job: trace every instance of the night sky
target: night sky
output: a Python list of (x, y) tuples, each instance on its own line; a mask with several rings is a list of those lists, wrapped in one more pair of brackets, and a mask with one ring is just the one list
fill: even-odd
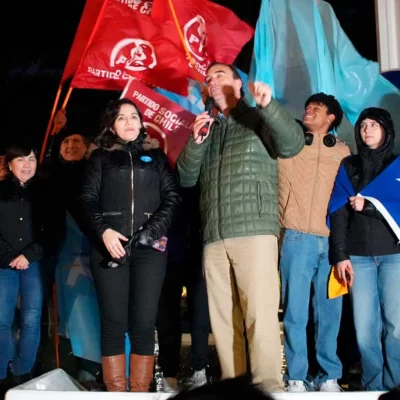
[[(65, 63), (85, 4), (85, 0), (52, 1), (44, 0), (36, 1), (22, 0), (7, 3), (7, 9), (3, 9), (3, 22), (9, 17), (11, 24), (7, 29), (3, 23), (3, 55), (1, 59), (4, 90), (1, 91), (3, 122), (2, 126), (1, 143), (7, 138), (21, 135), (32, 137), (39, 147), (42, 141)], [(377, 55), (374, 0), (329, 0), (343, 28), (361, 55), (376, 62)], [(119, 93), (85, 90), (80, 89), (73, 92), (69, 105), (84, 112), (91, 129), (96, 130), (99, 113), (108, 99), (118, 97)], [(254, 27), (258, 17), (261, 0), (219, 0), (215, 2), (231, 9), (242, 19)], [(248, 73), (252, 51), (251, 41), (237, 58), (237, 66)]]

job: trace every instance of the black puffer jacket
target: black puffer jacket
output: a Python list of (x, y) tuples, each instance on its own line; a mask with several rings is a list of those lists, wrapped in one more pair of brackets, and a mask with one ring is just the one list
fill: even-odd
[[(330, 260), (332, 264), (349, 259), (349, 255), (368, 256), (390, 255), (400, 253), (400, 249), (397, 245), (398, 240), (392, 230), (371, 202), (365, 201), (364, 209), (360, 212), (355, 211), (347, 204), (331, 215), (330, 248)], [(390, 115), (386, 110), (378, 108), (368, 108), (362, 112), (355, 126), (355, 131), (358, 155), (347, 157), (343, 162), (348, 175), (357, 194), (370, 182), (394, 161), (396, 157), (393, 153), (395, 133), (393, 122)], [(361, 122), (367, 118), (375, 120), (382, 126), (385, 132), (385, 140), (382, 146), (375, 150), (371, 150), (361, 141), (360, 130)]]
[(181, 201), (178, 184), (172, 172), (167, 158), (161, 149), (146, 149), (143, 143), (143, 136), (134, 142), (126, 143), (117, 140), (110, 149), (98, 148), (93, 151), (87, 163), (84, 174), (81, 201), (83, 212), (87, 219), (92, 232), (100, 239), (105, 230), (109, 228), (113, 229), (128, 237), (132, 237), (141, 227), (150, 231), (153, 238), (157, 239), (166, 234), (174, 218)]
[(42, 259), (44, 249), (44, 234), (43, 230), (44, 220), (44, 211), (45, 207), (41, 182), (35, 177), (29, 180), (25, 185), (21, 186), (18, 180), (11, 173), (6, 179), (0, 182), (0, 268), (8, 268), (11, 261), (22, 253), (30, 263)]

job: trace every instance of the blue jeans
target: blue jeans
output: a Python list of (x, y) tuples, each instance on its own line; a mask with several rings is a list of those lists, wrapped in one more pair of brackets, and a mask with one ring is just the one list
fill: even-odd
[[(41, 275), (40, 266), (39, 262), (35, 262), (30, 264), (29, 268), (25, 270), (7, 269), (0, 269), (0, 379), (6, 378), (8, 365), (11, 360), (12, 364), (12, 373), (16, 376), (24, 375), (31, 372), (36, 359), (37, 352), (40, 340), (40, 325), (44, 294), (44, 287)], [(17, 345), (15, 357), (13, 353), (12, 327), (18, 295), (19, 293), (21, 297), (20, 326), (20, 337)]]
[(351, 260), (355, 274), (353, 286), (351, 292), (355, 326), (357, 340), (361, 356), (362, 372), (362, 385), (365, 390), (377, 391), (388, 390), (400, 384), (400, 254), (372, 257), (351, 256)]
[(309, 367), (307, 349), (307, 336), (306, 329), (309, 317), (309, 308), (311, 284), (314, 288), (314, 295), (312, 301), (314, 315), (316, 356), (320, 371), (313, 381), (317, 386), (329, 379), (339, 379), (342, 375), (342, 366), (337, 354), (337, 338), (340, 325), (342, 305), (342, 298), (328, 299), (327, 294), (328, 281), (331, 268), (328, 258), (328, 238), (311, 234), (307, 234), (291, 230), (286, 230), (281, 250), (280, 270), (284, 311), (284, 346), (287, 364), (287, 370), (284, 379), (306, 381)]

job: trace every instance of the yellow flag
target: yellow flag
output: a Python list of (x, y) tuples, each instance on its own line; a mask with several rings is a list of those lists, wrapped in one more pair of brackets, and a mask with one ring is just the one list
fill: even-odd
[(336, 267), (332, 266), (329, 278), (328, 285), (328, 298), (331, 299), (339, 297), (348, 294), (348, 288), (347, 284), (340, 280), (337, 274)]

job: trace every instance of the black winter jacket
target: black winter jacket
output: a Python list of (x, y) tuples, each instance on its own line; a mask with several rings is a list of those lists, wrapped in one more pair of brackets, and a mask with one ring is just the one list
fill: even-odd
[[(397, 244), (398, 239), (382, 216), (370, 201), (365, 201), (364, 209), (360, 212), (354, 211), (348, 203), (331, 215), (331, 227), (329, 243), (330, 261), (332, 265), (348, 259), (350, 255), (365, 256), (374, 256), (395, 254), (400, 253), (400, 248)], [(394, 145), (394, 128), (392, 120), (385, 110), (374, 108), (368, 108), (360, 116), (355, 127), (358, 152), (357, 156), (350, 156), (343, 160), (344, 167), (357, 194), (395, 160), (396, 156), (392, 153)], [(375, 120), (385, 129), (385, 140), (382, 146), (375, 150), (370, 150), (362, 143), (360, 135), (360, 123), (367, 118)]]
[(20, 182), (11, 173), (6, 179), (0, 182), (0, 268), (8, 268), (11, 261), (21, 254), (25, 256), (30, 263), (41, 259), (44, 251), (44, 210), (45, 208), (43, 196), (42, 186), (39, 180), (35, 177), (29, 180), (25, 185), (21, 186)]
[(130, 143), (116, 142), (110, 149), (98, 148), (93, 151), (86, 165), (83, 180), (81, 204), (91, 230), (99, 240), (106, 229), (111, 228), (130, 238), (141, 228), (151, 231), (152, 237), (156, 239), (167, 234), (181, 201), (178, 184), (172, 172), (167, 158), (161, 149), (145, 149), (141, 139)]
[(82, 215), (82, 211), (80, 199), (84, 169), (87, 159), (76, 162), (66, 162), (57, 160), (44, 166), (40, 172), (43, 177), (46, 181), (46, 197), (48, 200), (48, 209), (45, 228), (50, 233), (46, 239), (49, 255), (56, 255), (65, 239), (66, 227), (66, 220), (67, 212), (70, 214), (79, 227), (83, 234), (88, 235), (88, 230)]

